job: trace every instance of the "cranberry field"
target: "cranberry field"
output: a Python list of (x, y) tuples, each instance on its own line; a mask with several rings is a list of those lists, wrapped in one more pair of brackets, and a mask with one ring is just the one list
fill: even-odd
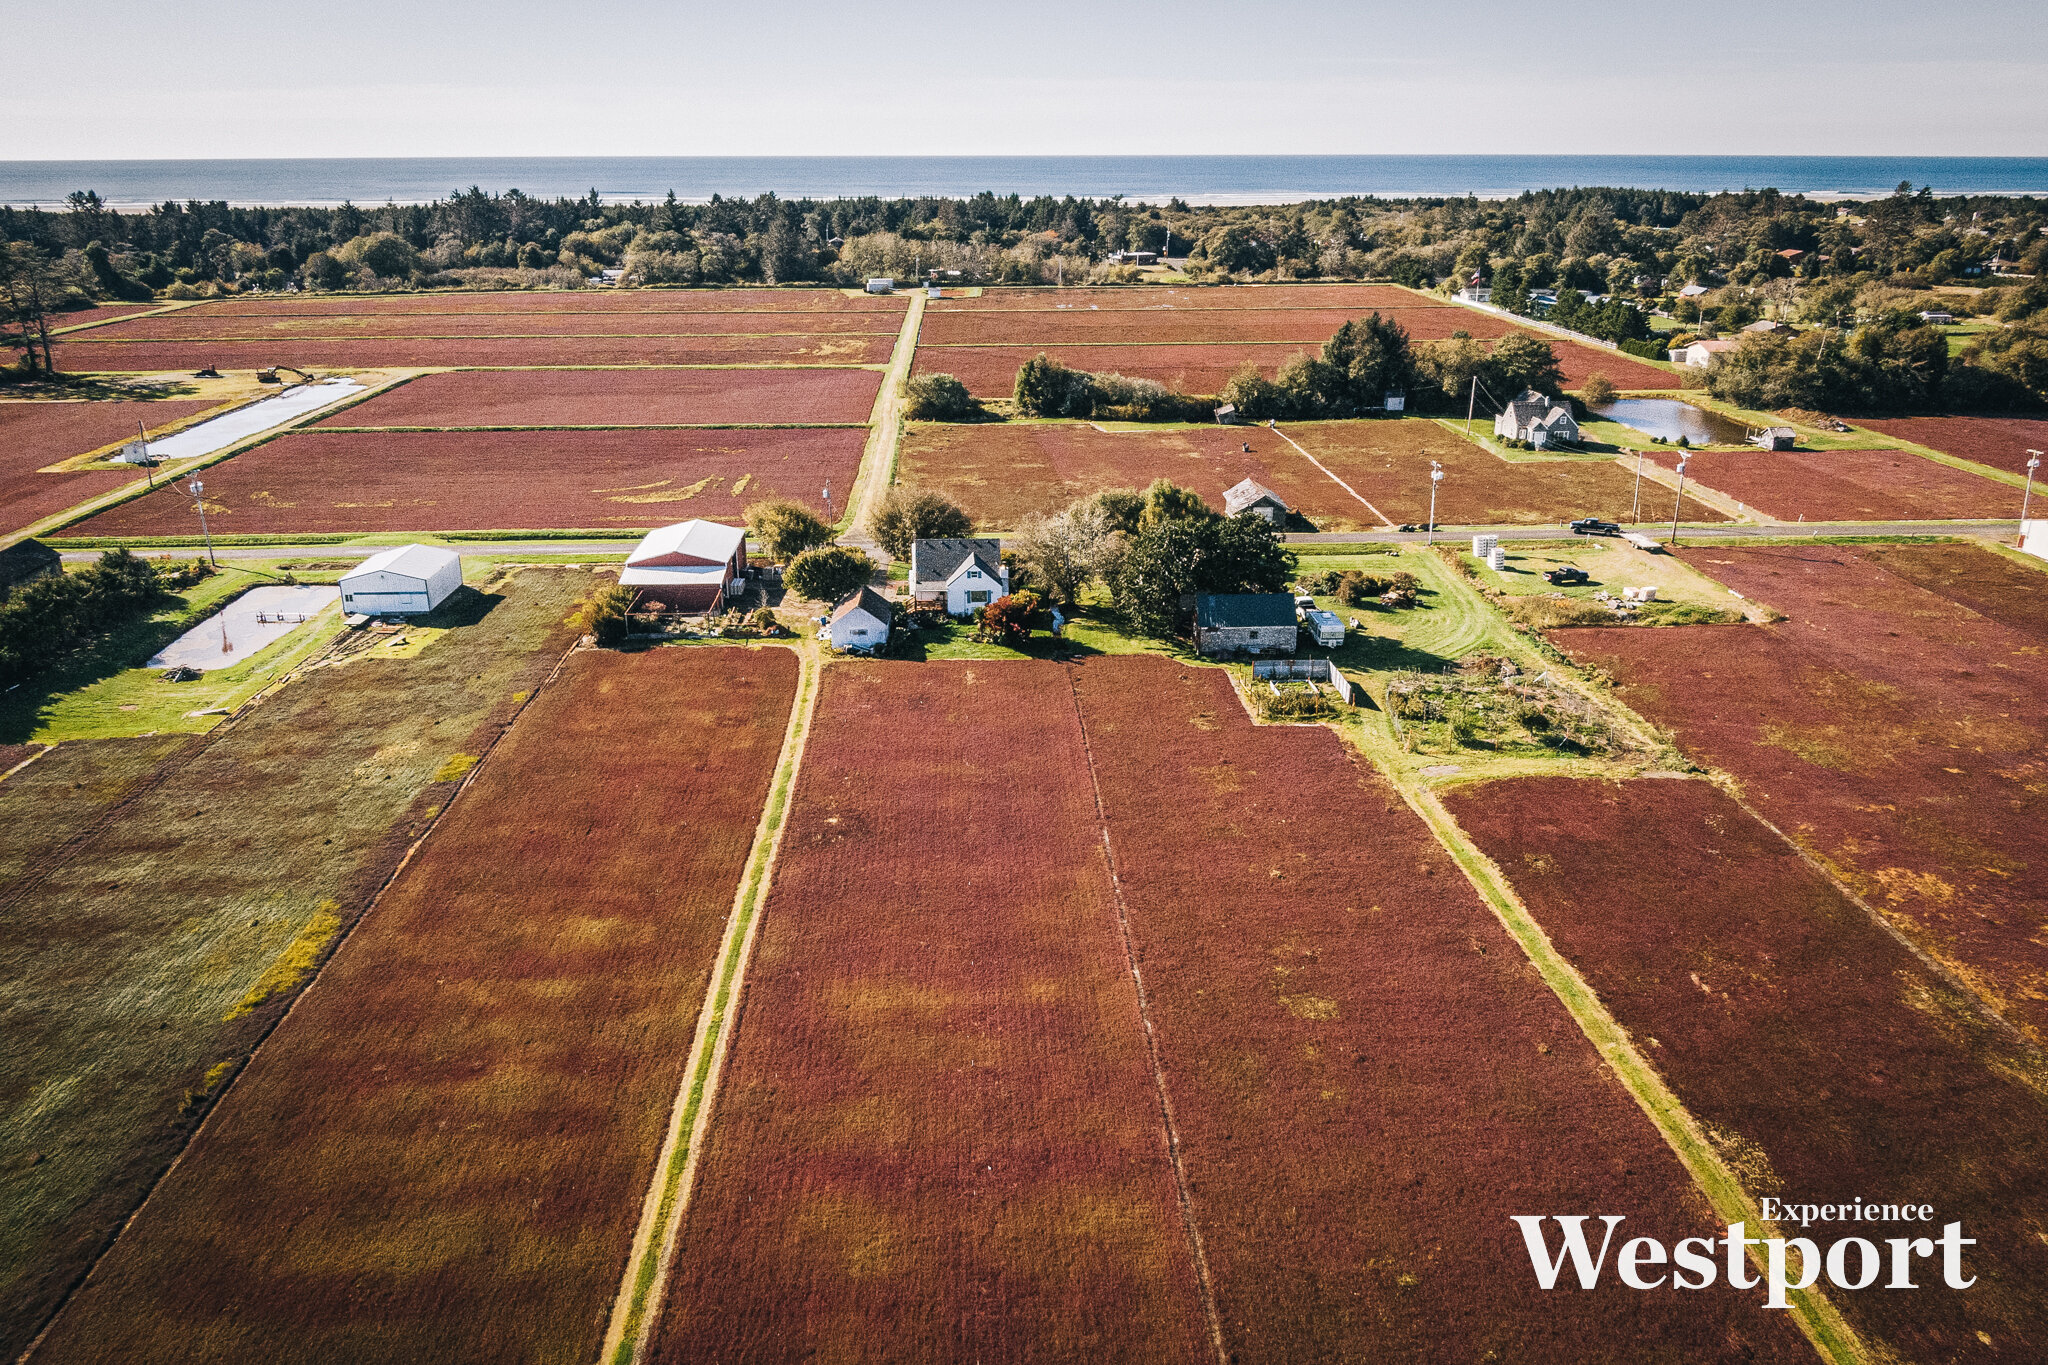
[(883, 379), (878, 371), (858, 369), (634, 370), (485, 370), (427, 374), (317, 422), (316, 428), (620, 427), (695, 424), (773, 425), (865, 423)]
[(1857, 424), (1898, 439), (1912, 442), (1944, 454), (1980, 463), (2012, 474), (2024, 474), (2030, 450), (2048, 450), (2048, 418), (1939, 416), (1885, 419), (1857, 419)]
[[(640, 529), (692, 517), (737, 520), (747, 504), (769, 497), (794, 498), (823, 509), (821, 492), (828, 483), (842, 501), (858, 467), (867, 433), (860, 428), (785, 429), (292, 432), (207, 470), (204, 482), (211, 528), (216, 535), (451, 530)], [(197, 525), (190, 498), (175, 489), (162, 489), (106, 510), (66, 529), (66, 536), (125, 537), (189, 536)]]
[(137, 438), (139, 424), (153, 435), (216, 404), (197, 400), (160, 400), (156, 401), (40, 401), (0, 402), (0, 536), (62, 511), (86, 499), (139, 480), (141, 471), (123, 468), (44, 473), (46, 467), (71, 458)]
[[(1785, 522), (1983, 519), (2018, 515), (2019, 495), (2006, 485), (1905, 451), (1848, 449), (1777, 451), (1697, 451), (1688, 458), (1688, 478)], [(1649, 451), (1649, 458), (1662, 468), (1674, 468), (1676, 456), (1666, 448)]]
[(719, 942), (782, 743), (798, 675), (793, 653), (770, 649), (580, 654), (543, 690), (249, 1068), (36, 1352), (45, 1361), (594, 1359), (603, 1336)]
[[(2048, 1187), (2039, 1179), (2048, 1151), (2038, 1054), (1979, 1014), (1969, 1001), (1719, 789), (1704, 781), (1645, 781), (1616, 785), (1540, 777), (1458, 790), (1447, 804), (1507, 876), (1537, 919), (1649, 1056), (1752, 1194), (1832, 1202), (1879, 1192), (1934, 1204), (1939, 1224), (1957, 1220), (1977, 1243), (1966, 1263), (1978, 1282), (1965, 1293), (1943, 1288), (1937, 1262), (1919, 1264), (1919, 1292), (1834, 1292), (1832, 1300), (1862, 1336), (1900, 1360), (1989, 1361), (2048, 1358), (2048, 1245), (2036, 1234), (2048, 1221)], [(1824, 1246), (1836, 1239), (1932, 1235), (1917, 1223), (1803, 1229)]]
[(1686, 750), (1734, 775), (1758, 810), (2038, 1044), (2048, 1039), (2048, 950), (2039, 915), (2048, 891), (2037, 843), (2048, 808), (2048, 692), (2036, 665), (2048, 638), (2048, 576), (1971, 545), (1800, 545), (1687, 549), (1688, 564), (1790, 618), (1774, 626), (1699, 626), (1650, 631), (1602, 628), (1557, 631), (1559, 647), (1617, 679), (1623, 701), (1673, 731)]

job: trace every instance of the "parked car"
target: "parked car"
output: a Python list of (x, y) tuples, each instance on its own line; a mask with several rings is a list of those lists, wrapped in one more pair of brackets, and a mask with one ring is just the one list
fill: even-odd
[(1572, 521), (1568, 527), (1575, 535), (1586, 535), (1619, 536), (1622, 532), (1618, 524), (1594, 518), (1586, 518)]
[(1590, 581), (1588, 573), (1582, 569), (1570, 566), (1561, 566), (1545, 572), (1543, 576), (1545, 581), (1553, 585), (1565, 585), (1586, 583)]

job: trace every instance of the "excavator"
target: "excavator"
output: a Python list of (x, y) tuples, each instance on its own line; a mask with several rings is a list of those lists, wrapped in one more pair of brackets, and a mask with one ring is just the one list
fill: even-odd
[(275, 365), (256, 371), (256, 381), (260, 384), (271, 384), (280, 383), (280, 372), (285, 372), (297, 376), (300, 383), (312, 383), (316, 381), (313, 375), (299, 368), (285, 365)]

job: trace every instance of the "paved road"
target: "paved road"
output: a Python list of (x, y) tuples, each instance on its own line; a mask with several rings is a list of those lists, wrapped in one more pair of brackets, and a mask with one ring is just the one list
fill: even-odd
[[(1701, 541), (1732, 538), (1792, 539), (1815, 536), (1931, 535), (2015, 540), (2017, 522), (1877, 522), (1867, 523), (1760, 525), (1733, 523), (1680, 526), (1682, 541)], [(605, 542), (535, 541), (463, 542), (449, 545), (464, 555), (622, 556), (636, 543), (634, 539)], [(385, 545), (221, 546), (215, 553), (219, 560), (296, 560), (333, 561), (364, 558), (390, 547)], [(1568, 534), (1562, 526), (1550, 525), (1444, 526), (1436, 533), (1439, 540), (1458, 542), (1480, 533), (1496, 534), (1504, 541), (1551, 540)], [(1291, 543), (1422, 543), (1428, 538), (1424, 532), (1379, 531), (1355, 533), (1300, 533), (1287, 536)], [(197, 545), (138, 550), (148, 558), (166, 554), (187, 558), (203, 551)], [(68, 563), (96, 560), (100, 551), (66, 551), (62, 556)], [(1671, 535), (1668, 523), (1661, 527), (1649, 524), (1639, 528), (1663, 542)]]
[[(1791, 539), (1820, 536), (1926, 535), (2010, 539), (2017, 538), (2017, 522), (1883, 522), (1866, 523), (1762, 525), (1738, 523), (1681, 524), (1681, 542), (1736, 538)], [(1511, 526), (1442, 526), (1435, 535), (1439, 541), (1461, 541), (1479, 533), (1495, 534), (1503, 541), (1553, 540), (1570, 534), (1560, 525), (1515, 525)], [(1422, 543), (1428, 538), (1424, 532), (1382, 531), (1354, 533), (1300, 533), (1287, 536), (1289, 543)], [(1667, 521), (1661, 527), (1653, 523), (1626, 527), (1668, 542), (1672, 529)]]

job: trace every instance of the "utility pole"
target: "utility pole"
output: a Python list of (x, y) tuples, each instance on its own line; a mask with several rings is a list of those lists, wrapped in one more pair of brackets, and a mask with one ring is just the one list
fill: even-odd
[(1645, 451), (1639, 447), (1635, 474), (1634, 497), (1631, 516), (1631, 524), (1640, 525), (1640, 499), (1642, 474)]
[(1468, 399), (1468, 416), (1465, 431), (1465, 435), (1469, 438), (1472, 423), (1476, 410), (1476, 397), (1477, 379), (1476, 372), (1472, 378), (1470, 393)]
[(207, 525), (203, 499), (203, 482), (196, 476), (189, 481), (186, 490), (194, 499), (207, 549), (208, 562), (217, 567), (217, 561), (210, 537), (210, 531)]
[(1437, 499), (1437, 490), (1444, 476), (1440, 462), (1431, 460), (1431, 492), (1429, 522), (1427, 530), (1426, 545), (1433, 545), (1435, 525), (1435, 511)]
[(147, 444), (146, 430), (143, 421), (138, 417), (138, 439), (142, 446), (143, 466), (146, 472), (147, 488), (153, 492), (153, 473), (154, 465), (149, 455)]
[(1679, 536), (1679, 519), (1683, 496), (1685, 477), (1689, 456), (1681, 457), (1677, 464), (1678, 484), (1677, 496), (1674, 503), (1671, 544), (1676, 547)]
[(2027, 463), (2027, 480), (2023, 497), (2021, 520), (2023, 529), (2027, 516), (2031, 493), (2031, 487), (2035, 474), (2041, 463), (2043, 452), (2031, 449), (2027, 451), (2030, 457)]
[(822, 496), (826, 508), (828, 521), (832, 518), (832, 503), (829, 482), (822, 488)]

